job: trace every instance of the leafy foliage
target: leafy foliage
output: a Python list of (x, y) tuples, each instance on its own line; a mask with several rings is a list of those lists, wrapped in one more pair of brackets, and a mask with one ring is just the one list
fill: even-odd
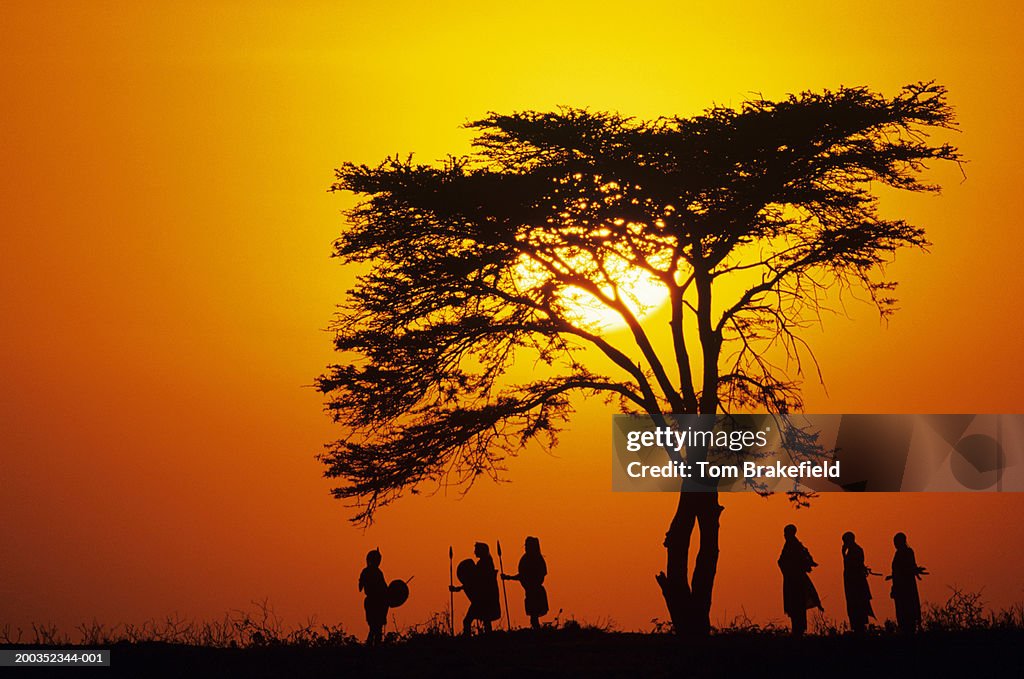
[[(882, 315), (894, 310), (893, 283), (882, 278), (882, 267), (899, 248), (926, 248), (923, 229), (879, 215), (874, 186), (921, 193), (939, 190), (919, 178), (928, 161), (960, 161), (956, 148), (928, 140), (929, 129), (955, 127), (943, 86), (918, 82), (890, 99), (861, 87), (793, 95), (781, 101), (752, 100), (734, 108), (715, 107), (698, 116), (644, 121), (576, 108), (489, 116), (466, 125), (475, 135), (476, 155), (428, 165), (393, 156), (377, 166), (344, 164), (332, 189), (360, 196), (335, 244), (335, 256), (366, 271), (345, 300), (333, 325), (340, 360), (316, 380), (330, 412), (346, 433), (320, 455), (328, 477), (342, 480), (334, 495), (358, 502), (357, 521), (370, 521), (376, 509), (430, 479), (467, 487), (480, 475), (500, 477), (502, 461), (534, 438), (551, 445), (572, 408), (573, 393), (610, 398), (626, 413), (789, 412), (801, 408), (802, 360), (813, 357), (799, 332), (820, 315), (829, 288), (866, 290)], [(645, 327), (627, 274), (638, 272), (665, 289), (671, 308), (669, 351), (656, 351), (655, 329)], [(581, 294), (618, 315), (629, 332), (609, 337), (572, 307)], [(508, 373), (512, 365), (534, 365), (534, 380), (517, 381)], [(609, 368), (594, 369), (598, 355)]]

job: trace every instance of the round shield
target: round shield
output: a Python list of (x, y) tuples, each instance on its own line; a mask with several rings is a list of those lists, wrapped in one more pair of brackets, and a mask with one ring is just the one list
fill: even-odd
[(392, 608), (398, 607), (405, 603), (409, 596), (409, 588), (406, 582), (401, 580), (394, 580), (388, 585), (387, 592), (388, 606)]
[(475, 583), (476, 567), (475, 562), (471, 559), (465, 559), (459, 563), (456, 569), (457, 578), (464, 588), (471, 589)]

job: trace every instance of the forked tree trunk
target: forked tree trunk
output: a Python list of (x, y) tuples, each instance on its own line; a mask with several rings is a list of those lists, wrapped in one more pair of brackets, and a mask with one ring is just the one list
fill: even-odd
[[(677, 510), (666, 536), (667, 560), (666, 571), (657, 576), (676, 633), (688, 637), (708, 635), (710, 631), (710, 610), (719, 552), (719, 518), (724, 508), (719, 504), (717, 491), (688, 491), (681, 491)], [(699, 530), (699, 545), (691, 581), (688, 577), (688, 558), (692, 535), (695, 527)]]

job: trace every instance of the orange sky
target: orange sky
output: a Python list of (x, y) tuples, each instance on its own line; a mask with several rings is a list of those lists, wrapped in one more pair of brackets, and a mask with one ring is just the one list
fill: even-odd
[[(675, 497), (610, 494), (609, 410), (585, 403), (553, 456), (533, 450), (510, 463), (511, 484), (478, 486), (467, 498), (416, 496), (387, 509), (366, 533), (347, 524), (345, 507), (330, 499), (313, 454), (335, 433), (309, 384), (332, 358), (326, 326), (352, 275), (327, 258), (347, 199), (326, 194), (333, 168), (346, 160), (373, 163), (389, 153), (415, 151), (424, 161), (467, 150), (469, 137), (458, 125), (488, 112), (572, 104), (642, 116), (696, 113), (709, 104), (735, 104), (756, 91), (771, 99), (797, 90), (865, 84), (890, 94), (906, 82), (934, 78), (948, 86), (964, 132), (955, 138), (969, 161), (966, 183), (954, 167), (932, 172), (945, 194), (886, 200), (885, 209), (928, 228), (932, 254), (904, 253), (889, 272), (900, 281), (901, 311), (886, 327), (867, 305), (851, 305), (849, 318), (829, 318), (814, 340), (829, 389), (808, 385), (808, 410), (818, 412), (1020, 412), (1024, 365), (1016, 356), (1024, 275), (1018, 261), (1022, 139), (1021, 9), (1011, 3), (860, 3), (855, 10), (809, 3), (780, 10), (755, 2), (723, 9), (676, 2), (612, 5), (446, 3), (393, 5), (198, 3), (4, 3), (0, 10), (3, 182), (0, 289), (0, 624), (50, 620), (69, 629), (81, 621), (135, 622), (172, 613), (207, 619), (266, 596), (289, 622), (314, 614), (364, 633), (356, 578), (365, 550), (380, 545), (388, 577), (415, 577), (412, 600), (395, 614), (403, 626), (446, 606), (447, 547), (468, 557), (473, 541), (499, 538), (514, 563), (525, 535), (538, 534), (549, 561), (552, 608), (589, 621), (611, 618), (630, 629), (667, 616), (652, 576), (662, 565), (661, 541)], [(827, 496), (795, 516), (782, 498), (727, 496), (713, 621), (728, 619), (742, 607), (757, 620), (782, 619), (777, 558), (783, 524), (793, 520), (822, 567), (814, 576), (830, 614), (841, 617), (840, 533), (853, 528), (876, 571), (888, 567), (891, 533), (903, 529), (932, 575), (921, 587), (925, 599), (941, 600), (952, 583), (978, 590), (996, 606), (1022, 600), (1023, 496)], [(893, 615), (885, 590), (875, 583), (876, 612)]]

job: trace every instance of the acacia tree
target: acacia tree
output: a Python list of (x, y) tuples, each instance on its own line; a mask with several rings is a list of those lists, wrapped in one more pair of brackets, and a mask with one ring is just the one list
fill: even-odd
[[(954, 146), (929, 141), (928, 131), (955, 126), (944, 88), (931, 82), (907, 86), (891, 99), (862, 87), (793, 95), (780, 101), (750, 100), (738, 108), (714, 107), (695, 117), (645, 121), (575, 108), (490, 116), (468, 124), (477, 153), (431, 165), (393, 156), (377, 166), (344, 164), (331, 188), (360, 196), (335, 244), (335, 257), (364, 268), (334, 321), (335, 345), (344, 358), (316, 381), (344, 434), (320, 455), (327, 477), (342, 480), (332, 494), (355, 503), (357, 521), (370, 522), (378, 509), (425, 482), (468, 485), (481, 475), (500, 477), (503, 460), (537, 438), (550, 445), (571, 413), (574, 393), (611, 398), (621, 411), (646, 414), (799, 411), (802, 362), (814, 357), (799, 332), (823, 312), (832, 289), (864, 291), (883, 316), (894, 310), (893, 283), (884, 280), (882, 268), (899, 248), (926, 248), (924, 230), (878, 213), (875, 186), (913, 192), (939, 191), (919, 178), (928, 161), (961, 159)], [(692, 492), (685, 480), (666, 539), (667, 567), (659, 579), (677, 632), (706, 634), (718, 556), (720, 502), (716, 492)], [(631, 276), (639, 273), (663, 287), (670, 306), (669, 328), (648, 326), (638, 311)], [(618, 315), (629, 332), (605, 333), (577, 309), (580, 295)], [(700, 539), (691, 579), (686, 562), (695, 527)], [(514, 364), (531, 365), (530, 380), (509, 371)]]

